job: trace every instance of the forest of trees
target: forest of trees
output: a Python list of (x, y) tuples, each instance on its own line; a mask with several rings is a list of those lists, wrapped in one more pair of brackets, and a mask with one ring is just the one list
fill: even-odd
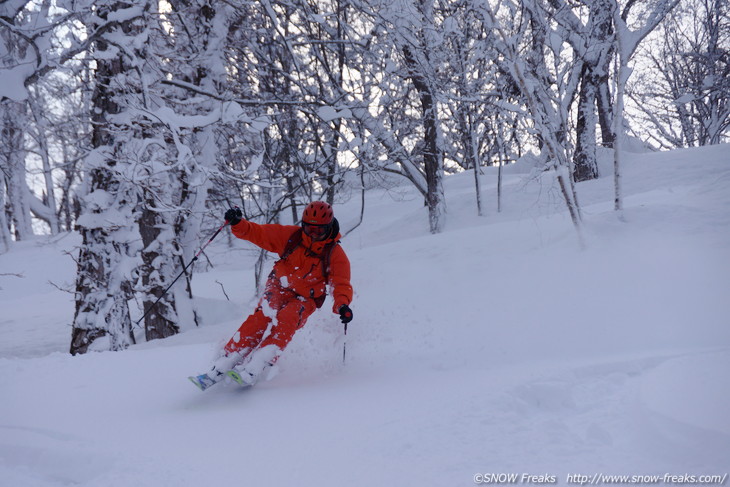
[(231, 205), (241, 206), (247, 219), (263, 222), (298, 221), (300, 209), (314, 198), (338, 203), (400, 176), (422, 193), (429, 231), (440, 233), (447, 218), (442, 177), (451, 172), (474, 171), (476, 212), (483, 214), (478, 182), (481, 167), (509, 164), (531, 153), (545, 171), (556, 171), (562, 197), (579, 232), (582, 220), (575, 184), (598, 177), (598, 152), (615, 152), (616, 209), (620, 211), (620, 148), (629, 135), (659, 150), (730, 141), (730, 4), (725, 0), (225, 0), (0, 0), (0, 171), (0, 252), (10, 251), (12, 243), (42, 234), (77, 231), (83, 240), (78, 253), (71, 353), (85, 353), (90, 347), (119, 350), (135, 341), (130, 303), (139, 302), (146, 311), (161, 298), (142, 323), (146, 340), (177, 334), (179, 320), (196, 321), (189, 279), (182, 279), (167, 295), (163, 292)]

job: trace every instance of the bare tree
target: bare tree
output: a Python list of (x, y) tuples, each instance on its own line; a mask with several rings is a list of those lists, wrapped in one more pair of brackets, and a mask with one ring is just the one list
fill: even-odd
[(637, 80), (628, 87), (628, 95), (635, 110), (641, 112), (640, 123), (652, 129), (642, 131), (641, 135), (649, 138), (661, 147), (673, 148), (715, 144), (728, 140), (728, 130), (730, 123), (730, 6), (727, 2), (719, 0), (689, 0), (678, 5), (639, 51), (636, 57), (649, 62), (650, 68), (636, 75)]
[(573, 160), (573, 176), (576, 181), (595, 179), (599, 176), (596, 157), (596, 130), (600, 125), (603, 146), (611, 147), (613, 143), (613, 133), (611, 129), (611, 106), (609, 86), (610, 66), (615, 43), (613, 37), (614, 31), (609, 0), (587, 0), (578, 3), (570, 4), (561, 0), (550, 0), (548, 9), (538, 2), (529, 1), (525, 2), (537, 17), (554, 18), (559, 36), (570, 44), (577, 57), (576, 61), (580, 63), (580, 85), (576, 115), (575, 134), (576, 144)]
[(31, 194), (31, 210), (36, 218), (43, 220), (48, 225), (51, 234), (57, 234), (60, 230), (53, 175), (53, 165), (50, 145), (52, 136), (48, 118), (46, 117), (36, 89), (29, 89), (28, 103), (34, 124), (34, 130), (30, 135), (34, 139), (36, 156), (40, 159), (44, 191), (40, 201)]
[[(437, 233), (443, 229), (446, 209), (443, 186), (444, 156), (442, 123), (439, 117), (439, 105), (441, 98), (439, 67), (443, 62), (441, 45), (443, 18), (434, 0), (405, 1), (396, 3), (371, 0), (357, 2), (358, 10), (363, 13), (366, 25), (373, 26), (361, 42), (367, 53), (360, 48), (359, 60), (363, 63), (358, 68), (362, 86), (355, 96), (349, 96), (351, 114), (380, 147), (379, 151), (383, 153), (383, 169), (406, 177), (420, 192), (428, 209), (430, 232)], [(377, 106), (377, 114), (373, 114), (368, 107)]]
[(31, 44), (22, 33), (23, 13), (26, 6), (26, 2), (2, 2), (0, 6), (0, 73), (5, 74), (0, 94), (0, 128), (2, 136), (2, 147), (0, 147), (0, 168), (2, 172), (0, 183), (3, 187), (2, 194), (7, 196), (7, 203), (3, 211), (7, 211), (6, 225), (12, 225), (15, 238), (20, 241), (33, 235), (30, 210), (30, 194), (26, 181), (26, 152), (24, 133), (27, 117), (27, 93), (24, 88), (24, 82), (28, 71), (23, 64), (32, 60), (34, 56)]
[[(571, 160), (572, 146), (568, 137), (568, 112), (578, 86), (580, 64), (574, 62), (569, 52), (563, 52), (565, 41), (558, 36), (553, 36), (544, 16), (528, 9), (524, 11), (524, 17), (516, 17), (520, 9), (516, 3), (505, 2), (500, 11), (487, 4), (481, 4), (477, 7), (485, 23), (494, 33), (491, 39), (494, 49), (499, 55), (495, 59), (505, 73), (509, 74), (523, 98), (546, 161), (546, 168), (555, 171), (558, 184), (573, 223), (581, 239), (581, 212), (571, 174)], [(528, 45), (521, 44), (520, 39), (525, 39)]]
[(30, 192), (26, 178), (26, 149), (24, 141), (24, 128), (27, 120), (26, 105), (25, 101), (15, 101), (5, 98), (0, 103), (0, 120), (3, 144), (0, 150), (0, 167), (3, 171), (5, 191), (10, 222), (12, 224), (15, 240), (24, 240), (32, 236)]
[[(625, 136), (624, 119), (624, 94), (631, 71), (629, 63), (639, 44), (665, 17), (679, 2), (679, 0), (659, 0), (636, 14), (630, 10), (638, 4), (630, 1), (626, 8), (621, 9), (618, 3), (614, 3), (612, 11), (614, 24), (616, 29), (617, 52), (615, 81), (616, 87), (613, 128), (614, 136), (614, 185), (615, 189), (614, 210), (619, 211), (623, 210), (621, 183), (621, 157), (622, 143)], [(631, 30), (630, 24), (636, 24), (635, 28)]]

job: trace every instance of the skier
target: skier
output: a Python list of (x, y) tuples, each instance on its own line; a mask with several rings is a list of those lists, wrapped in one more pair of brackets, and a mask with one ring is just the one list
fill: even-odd
[[(234, 235), (280, 256), (267, 280), (264, 292), (255, 310), (244, 322), (225, 346), (223, 355), (215, 362), (210, 372), (191, 379), (201, 390), (219, 381), (235, 367), (235, 373), (228, 374), (245, 385), (254, 385), (266, 369), (274, 364), (297, 330), (303, 326), (310, 315), (324, 304), (328, 285), (332, 290), (334, 302), (333, 310), (345, 324), (352, 320), (353, 313), (349, 306), (353, 295), (350, 279), (350, 266), (348, 258), (339, 243), (339, 225), (329, 204), (317, 200), (307, 206), (302, 215), (301, 227), (275, 224), (257, 224), (243, 219), (240, 208), (226, 210), (225, 219), (230, 225)], [(265, 337), (268, 328), (271, 332)]]

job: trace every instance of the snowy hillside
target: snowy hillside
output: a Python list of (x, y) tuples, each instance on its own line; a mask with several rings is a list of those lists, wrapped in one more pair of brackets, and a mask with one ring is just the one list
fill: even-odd
[[(486, 216), (476, 217), (472, 173), (446, 179), (448, 218), (444, 233), (430, 236), (423, 201), (409, 186), (368, 193), (364, 223), (342, 242), (353, 263), (354, 319), (347, 332), (347, 365), (342, 365), (342, 324), (329, 311), (316, 313), (279, 360), (278, 375), (246, 392), (225, 383), (201, 394), (185, 377), (206, 370), (217, 349), (253, 308), (253, 250), (249, 243), (219, 237), (208, 254), (215, 266), (192, 281), (206, 322), (167, 340), (140, 344), (125, 352), (68, 356), (73, 296), (60, 290), (73, 284), (75, 234), (19, 243), (0, 260), (0, 487), (116, 486), (133, 487), (188, 486), (467, 486), (482, 482), (487, 474), (518, 474), (517, 485), (546, 481), (564, 486), (584, 475), (601, 482), (601, 475), (660, 475), (648, 484), (671, 485), (671, 475), (728, 475), (730, 464), (730, 145), (657, 154), (626, 154), (624, 222), (613, 211), (612, 175), (577, 186), (585, 221), (583, 250), (550, 175), (536, 180), (516, 166), (506, 172), (502, 213), (496, 213), (496, 172), (483, 176)], [(359, 197), (334, 208), (345, 231), (359, 220)]]

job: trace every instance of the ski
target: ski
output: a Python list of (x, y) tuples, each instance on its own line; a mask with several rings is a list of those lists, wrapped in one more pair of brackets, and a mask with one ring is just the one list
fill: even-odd
[(189, 376), (188, 378), (196, 387), (202, 391), (204, 391), (226, 378), (229, 377), (238, 384), (244, 388), (248, 388), (253, 385), (244, 381), (239, 372), (234, 369), (218, 376), (216, 379), (207, 374), (203, 374), (196, 376)]
[(228, 371), (226, 375), (232, 379), (238, 384), (243, 387), (246, 388), (252, 387), (252, 384), (250, 384), (244, 381), (239, 372), (234, 369), (235, 370)]
[(196, 387), (202, 391), (204, 391), (217, 383), (226, 376), (222, 374), (218, 379), (211, 377), (207, 374), (202, 374), (197, 376), (189, 376), (188, 378)]

